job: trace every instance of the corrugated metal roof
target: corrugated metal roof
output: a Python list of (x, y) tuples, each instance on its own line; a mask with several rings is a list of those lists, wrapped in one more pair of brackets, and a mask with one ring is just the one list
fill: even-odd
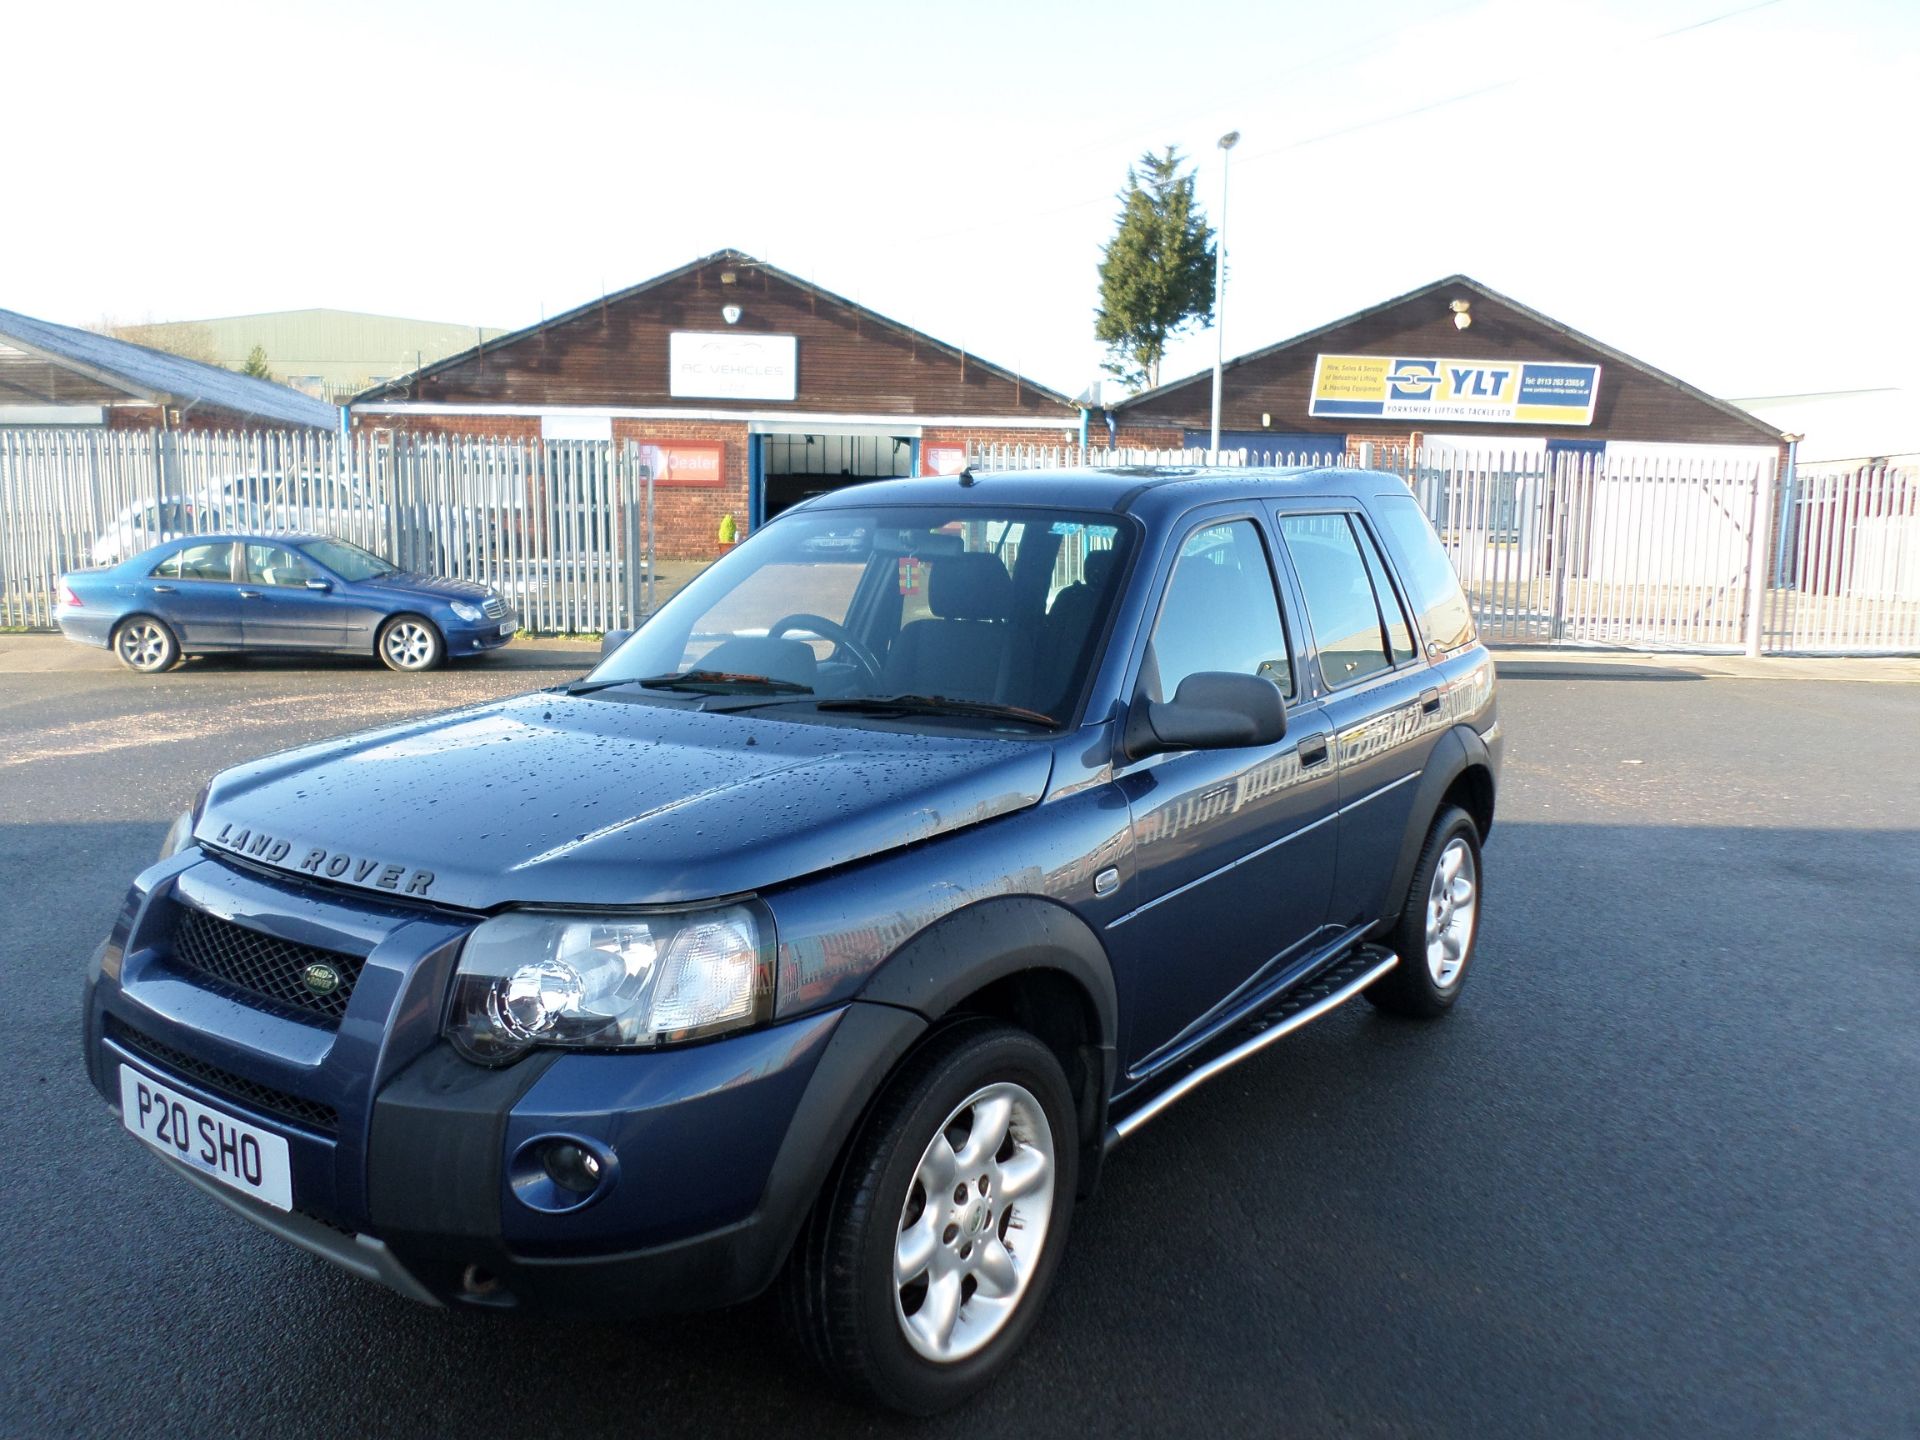
[(180, 408), (213, 409), (274, 424), (333, 429), (339, 426), (340, 408), (280, 385), (109, 337), (0, 309), (0, 341), (132, 396)]

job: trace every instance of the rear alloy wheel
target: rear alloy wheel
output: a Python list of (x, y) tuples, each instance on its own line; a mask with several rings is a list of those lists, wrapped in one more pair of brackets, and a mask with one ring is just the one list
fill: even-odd
[(178, 642), (168, 626), (153, 617), (141, 615), (127, 618), (114, 630), (113, 651), (124, 665), (140, 673), (157, 674), (171, 668), (180, 658)]
[(1480, 898), (1480, 841), (1477, 827), (1468, 813), (1449, 805), (1436, 818), (1414, 872), (1399, 922), (1387, 941), (1401, 958), (1398, 965), (1363, 993), (1378, 1007), (1389, 1012), (1418, 1017), (1436, 1017), (1452, 1006), (1465, 982), (1477, 934)]
[(389, 668), (399, 671), (418, 672), (433, 670), (443, 662), (445, 649), (444, 642), (438, 630), (428, 621), (415, 615), (401, 615), (390, 619), (382, 628), (377, 639), (377, 654)]
[(809, 1351), (835, 1378), (862, 1397), (911, 1414), (928, 1415), (952, 1406), (991, 1381), (1035, 1324), (1066, 1242), (1078, 1173), (1076, 1108), (1059, 1060), (1031, 1034), (984, 1020), (963, 1023), (928, 1041), (888, 1086), (821, 1197), (785, 1276), (790, 1316)]

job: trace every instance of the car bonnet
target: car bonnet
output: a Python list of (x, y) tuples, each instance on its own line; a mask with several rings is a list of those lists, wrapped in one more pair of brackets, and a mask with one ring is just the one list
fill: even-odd
[(290, 874), (476, 909), (519, 903), (635, 905), (700, 900), (758, 890), (1010, 813), (1040, 800), (1051, 772), (1051, 747), (1046, 743), (789, 721), (751, 713), (716, 713), (656, 704), (541, 693), (269, 757), (217, 776), (194, 834), (202, 844)]

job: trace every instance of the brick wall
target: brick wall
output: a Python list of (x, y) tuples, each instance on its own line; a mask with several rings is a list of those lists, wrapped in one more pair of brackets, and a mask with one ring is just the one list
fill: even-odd
[(1349, 433), (1346, 442), (1346, 454), (1349, 462), (1359, 463), (1362, 445), (1372, 445), (1372, 463), (1377, 467), (1401, 460), (1411, 447), (1419, 443), (1419, 432), (1403, 430), (1397, 432)]
[[(1183, 449), (1184, 432), (1180, 427), (1131, 424), (1123, 420), (1119, 423), (1113, 444), (1122, 448), (1161, 449)], [(1102, 420), (1090, 429), (1090, 438), (1096, 444), (1104, 444), (1105, 424)]]
[[(171, 429), (192, 433), (254, 432), (298, 430), (302, 428), (214, 409), (196, 407)], [(162, 412), (159, 406), (140, 403), (113, 404), (106, 408), (106, 428), (110, 430), (150, 432), (162, 429)]]
[(614, 441), (719, 441), (725, 446), (722, 458), (723, 483), (718, 486), (655, 485), (656, 554), (663, 559), (708, 560), (720, 553), (718, 530), (724, 515), (733, 515), (739, 540), (746, 537), (749, 527), (748, 427), (744, 424), (697, 421), (614, 420)]
[(355, 431), (389, 430), (400, 433), (472, 436), (488, 439), (539, 439), (541, 426), (539, 417), (526, 415), (392, 414), (362, 413), (356, 411), (351, 418)]

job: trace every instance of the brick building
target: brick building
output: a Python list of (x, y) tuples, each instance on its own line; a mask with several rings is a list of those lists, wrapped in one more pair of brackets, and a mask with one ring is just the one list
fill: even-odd
[[(1608, 453), (1710, 459), (1783, 452), (1780, 430), (1747, 412), (1457, 274), (1274, 346), (1236, 357), (1222, 368), (1221, 446), (1310, 456), (1361, 454), (1361, 447), (1497, 450), (1515, 454)], [(1205, 446), (1210, 442), (1211, 370), (1133, 396), (1107, 411), (1108, 432), (1116, 444), (1152, 448)]]
[(737, 251), (726, 250), (373, 388), (351, 402), (352, 425), (360, 429), (633, 443), (652, 466), (662, 555), (697, 559), (712, 553), (723, 517), (730, 516), (741, 534), (806, 496), (868, 479), (959, 470), (971, 444), (1078, 442), (1083, 415), (1065, 396)]
[(262, 429), (337, 429), (342, 412), (335, 406), (275, 383), (95, 333), (0, 309), (0, 426), (99, 426), (111, 429), (257, 430)]

